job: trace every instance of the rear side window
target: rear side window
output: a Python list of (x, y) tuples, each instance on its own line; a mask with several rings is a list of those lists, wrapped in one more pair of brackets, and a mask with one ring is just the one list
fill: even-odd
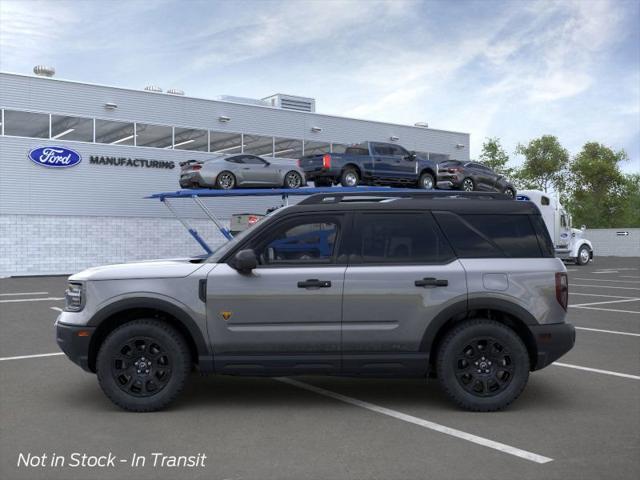
[(423, 212), (414, 213), (377, 213), (373, 214), (363, 213), (356, 216), (353, 242), (350, 247), (351, 254), (350, 258), (353, 263), (368, 264), (440, 264), (449, 262), (455, 258), (450, 246), (442, 235), (431, 215)]
[(361, 147), (350, 147), (346, 148), (345, 153), (347, 155), (359, 155), (368, 156), (369, 152), (367, 148)]
[(531, 215), (529, 218), (536, 232), (538, 238), (538, 242), (541, 250), (544, 257), (555, 257), (555, 251), (554, 246), (546, 226), (543, 220), (541, 215)]
[(528, 215), (483, 214), (471, 215), (459, 215), (443, 212), (437, 214), (437, 219), (451, 242), (459, 257), (468, 258), (483, 258), (498, 257), (521, 258), (538, 258), (542, 256), (537, 233)]

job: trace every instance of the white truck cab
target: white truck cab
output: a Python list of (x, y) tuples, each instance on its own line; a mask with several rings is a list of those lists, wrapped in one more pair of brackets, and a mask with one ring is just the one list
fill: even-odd
[(531, 201), (537, 205), (541, 213), (555, 247), (556, 256), (564, 260), (572, 260), (579, 265), (584, 265), (593, 259), (593, 248), (591, 242), (584, 237), (586, 229), (584, 225), (579, 229), (572, 228), (572, 218), (556, 198), (544, 192), (535, 190), (518, 191), (517, 200)]

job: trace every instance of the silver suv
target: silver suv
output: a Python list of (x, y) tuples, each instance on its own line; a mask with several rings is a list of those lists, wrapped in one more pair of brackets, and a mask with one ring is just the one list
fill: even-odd
[(568, 298), (567, 274), (562, 261), (554, 257), (552, 244), (537, 207), (529, 202), (512, 201), (498, 194), (417, 192), (409, 194), (322, 194), (310, 196), (297, 205), (279, 209), (205, 259), (156, 261), (91, 268), (70, 277), (65, 308), (56, 321), (57, 342), (70, 359), (86, 370), (95, 373), (104, 392), (116, 405), (131, 411), (151, 411), (163, 408), (179, 394), (192, 370), (232, 375), (273, 376), (310, 374), (364, 376), (437, 377), (449, 397), (462, 408), (480, 412), (506, 408), (524, 389), (530, 371), (542, 369), (572, 348), (575, 340), (575, 329), (565, 321)]

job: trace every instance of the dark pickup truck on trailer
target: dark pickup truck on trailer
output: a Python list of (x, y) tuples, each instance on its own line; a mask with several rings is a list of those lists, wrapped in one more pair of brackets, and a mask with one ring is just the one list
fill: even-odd
[(330, 186), (338, 183), (346, 187), (361, 185), (413, 186), (424, 189), (432, 189), (436, 186), (437, 164), (413, 152), (409, 152), (401, 146), (394, 144), (374, 142), (366, 142), (348, 147), (343, 154), (329, 153), (306, 156), (299, 160), (299, 165), (303, 170), (308, 181), (313, 181), (316, 187)]

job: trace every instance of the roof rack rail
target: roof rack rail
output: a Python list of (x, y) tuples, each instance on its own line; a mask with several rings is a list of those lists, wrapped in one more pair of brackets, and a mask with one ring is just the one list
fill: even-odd
[(324, 204), (330, 203), (351, 202), (379, 202), (393, 199), (404, 198), (427, 199), (469, 199), (492, 200), (512, 200), (506, 195), (501, 193), (483, 192), (441, 191), (425, 191), (406, 189), (391, 189), (387, 191), (339, 192), (341, 191), (314, 194), (302, 200), (298, 205)]

